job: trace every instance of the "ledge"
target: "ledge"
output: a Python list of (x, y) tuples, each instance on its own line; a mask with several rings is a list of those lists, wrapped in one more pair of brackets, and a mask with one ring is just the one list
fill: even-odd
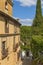
[(16, 34), (0, 34), (0, 37), (5, 37), (12, 36), (21, 35), (18, 33)]
[(17, 22), (17, 18), (16, 20), (13, 16), (11, 16), (8, 14), (7, 14), (0, 9), (0, 16), (6, 17), (8, 19), (17, 24), (21, 26), (21, 24), (18, 20)]

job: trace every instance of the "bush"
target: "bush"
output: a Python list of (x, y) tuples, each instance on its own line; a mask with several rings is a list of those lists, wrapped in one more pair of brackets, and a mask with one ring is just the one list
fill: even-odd
[(37, 58), (38, 57), (40, 52), (43, 51), (43, 36), (40, 35), (36, 36), (38, 35), (33, 35), (32, 37), (31, 44), (31, 48), (34, 58)]

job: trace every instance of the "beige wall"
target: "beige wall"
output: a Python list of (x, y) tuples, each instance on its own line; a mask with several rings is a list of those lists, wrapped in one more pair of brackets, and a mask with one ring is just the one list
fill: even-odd
[(0, 34), (5, 34), (5, 22), (3, 21), (5, 21), (3, 17), (1, 15), (0, 17)]
[(11, 15), (12, 15), (12, 7), (8, 2), (8, 14)]
[(5, 4), (4, 6), (5, 2), (4, 4), (5, 0), (0, 0), (0, 8), (3, 12), (5, 8)]
[[(13, 45), (13, 36), (11, 37), (7, 37), (1, 38), (1, 41), (4, 41), (6, 40), (6, 45), (8, 48), (8, 56), (2, 60), (2, 57), (1, 60), (1, 65), (15, 65), (14, 62), (15, 59), (14, 58)], [(1, 42), (1, 43), (2, 43), (3, 42)], [(1, 55), (2, 55), (2, 54), (1, 53)]]
[[(4, 17), (2, 15), (0, 15), (0, 34), (9, 34), (10, 36), (0, 37), (0, 65), (17, 65), (17, 63), (19, 62), (19, 60), (17, 60), (18, 59), (18, 55), (17, 54), (19, 52), (20, 49), (20, 46), (17, 47), (17, 50), (15, 52), (13, 51), (14, 49), (13, 49), (13, 45), (15, 45), (16, 46), (16, 44), (19, 44), (20, 41), (20, 26), (19, 26), (19, 23), (16, 22), (15, 21), (12, 21), (8, 19), (8, 24), (9, 24), (9, 33), (5, 33), (5, 22), (7, 21), (5, 19), (6, 17)], [(0, 10), (1, 10), (7, 14), (12, 15), (12, 6), (8, 3), (8, 11), (5, 10), (5, 2), (6, 0), (0, 0)], [(6, 43), (5, 43), (6, 45), (5, 46), (6, 48), (8, 48), (8, 56), (3, 59), (2, 59), (2, 43), (3, 41), (6, 41)], [(10, 35), (10, 34), (15, 34), (15, 35)], [(16, 31), (16, 34), (15, 31)], [(15, 39), (14, 39), (15, 36)], [(17, 34), (19, 34), (17, 35)], [(17, 31), (16, 30), (17, 30)]]
[(5, 8), (5, 4), (6, 0), (0, 0), (0, 10), (1, 10), (9, 15), (12, 15), (12, 7), (9, 3), (8, 1), (8, 12)]
[[(0, 65), (16, 65), (18, 63), (18, 59), (17, 61), (18, 57), (17, 54), (19, 51), (20, 50), (18, 46), (18, 48), (16, 52), (13, 52), (13, 45), (14, 39), (13, 41), (14, 37), (15, 36), (10, 36), (12, 37), (4, 37), (0, 38), (0, 44), (1, 42), (0, 47), (0, 60), (1, 58), (0, 62), (1, 64)], [(8, 56), (2, 60), (2, 59), (1, 55), (2, 57), (1, 51), (1, 47), (2, 41), (6, 41), (6, 46), (8, 49)], [(19, 43), (18, 38), (18, 36), (16, 36), (15, 39), (15, 43)]]
[[(16, 25), (15, 25), (12, 23), (13, 24), (9, 23), (13, 21), (8, 20), (9, 28), (9, 33), (12, 34), (10, 33), (14, 34), (17, 29), (17, 33), (20, 33), (20, 27)], [(4, 16), (4, 19), (1, 15), (0, 17), (0, 34), (5, 34), (5, 23), (6, 21)], [(16, 30), (15, 28), (16, 26)]]
[[(16, 51), (17, 52), (13, 52), (13, 45), (16, 44), (14, 45), (19, 44), (20, 39), (20, 35), (16, 35), (14, 36), (10, 36), (4, 37), (0, 37), (0, 65), (16, 65), (18, 63), (18, 59), (17, 61), (18, 57), (17, 53), (19, 52), (20, 48), (19, 46)], [(1, 16), (0, 17), (0, 34), (15, 34), (14, 33), (15, 30), (16, 32), (15, 28), (16, 26), (17, 32), (18, 33), (15, 33), (16, 34), (18, 34), (20, 31), (18, 23), (17, 25), (14, 25), (17, 23), (14, 24), (9, 22), (13, 22), (9, 20), (8, 19), (9, 25), (9, 33), (5, 33), (5, 22), (6, 22), (4, 18)], [(1, 50), (2, 42), (5, 41), (6, 41), (6, 48), (8, 48), (8, 56), (2, 60), (2, 52), (1, 54), (2, 48)], [(14, 41), (14, 39), (15, 40), (15, 44)], [(14, 38), (15, 36), (15, 39)]]
[[(9, 33), (12, 34), (10, 33), (14, 34), (14, 25), (10, 23), (9, 26)], [(12, 22), (12, 21), (11, 20), (11, 22)]]

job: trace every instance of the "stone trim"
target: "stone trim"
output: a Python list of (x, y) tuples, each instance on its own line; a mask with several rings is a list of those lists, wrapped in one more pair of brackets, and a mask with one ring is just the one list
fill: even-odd
[(18, 34), (0, 34), (0, 37), (4, 37), (13, 36), (20, 35), (20, 33), (16, 33)]

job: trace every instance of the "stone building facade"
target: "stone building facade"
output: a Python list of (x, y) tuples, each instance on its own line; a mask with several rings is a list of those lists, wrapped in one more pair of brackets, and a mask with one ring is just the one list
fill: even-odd
[(12, 17), (12, 10), (13, 4), (12, 0), (0, 0), (0, 65), (17, 65), (20, 61), (19, 53), (20, 51), (20, 28), (21, 24), (16, 20)]

